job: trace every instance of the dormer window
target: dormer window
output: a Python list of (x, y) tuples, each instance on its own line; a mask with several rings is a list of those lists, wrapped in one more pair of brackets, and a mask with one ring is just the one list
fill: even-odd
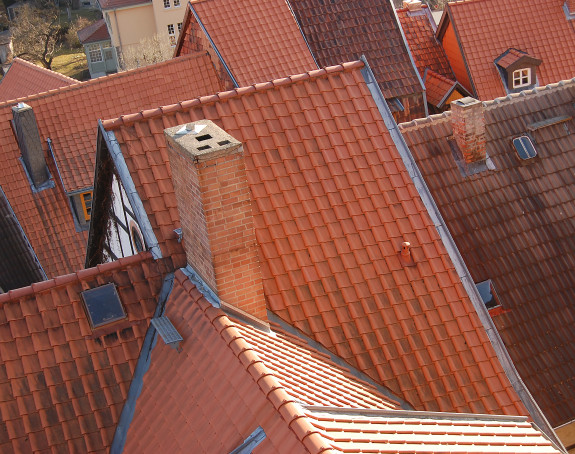
[(513, 71), (513, 88), (519, 88), (526, 87), (531, 85), (531, 68), (524, 68), (517, 70)]
[(507, 93), (512, 93), (531, 88), (534, 88), (537, 84), (537, 79), (536, 74), (537, 68), (542, 62), (542, 61), (529, 55), (525, 52), (511, 47), (498, 57), (494, 62), (498, 70)]

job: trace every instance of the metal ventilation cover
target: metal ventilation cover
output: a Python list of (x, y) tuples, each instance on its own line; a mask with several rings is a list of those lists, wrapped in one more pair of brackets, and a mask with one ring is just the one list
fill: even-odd
[(152, 317), (151, 322), (153, 326), (157, 331), (162, 338), (166, 345), (169, 345), (179, 351), (180, 351), (179, 343), (183, 341), (183, 337), (179, 333), (168, 318), (169, 317), (164, 316), (153, 318)]

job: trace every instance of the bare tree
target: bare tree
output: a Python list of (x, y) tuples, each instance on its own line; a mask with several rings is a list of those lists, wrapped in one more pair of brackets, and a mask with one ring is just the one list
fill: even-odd
[(173, 47), (171, 47), (167, 36), (157, 34), (143, 39), (136, 45), (131, 46), (124, 50), (121, 57), (123, 69), (133, 69), (164, 61), (172, 57), (173, 53)]
[(33, 6), (27, 5), (22, 6), (18, 11), (18, 15), (11, 29), (14, 49), (14, 55), (28, 60), (41, 63), (45, 68), (50, 69), (55, 55), (62, 46), (66, 29), (60, 24), (59, 11), (51, 2), (33, 4)]

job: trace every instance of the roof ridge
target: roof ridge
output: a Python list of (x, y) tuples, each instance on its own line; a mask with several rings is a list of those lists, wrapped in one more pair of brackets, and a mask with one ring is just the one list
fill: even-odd
[(432, 76), (441, 80), (442, 81), (452, 84), (452, 85), (457, 83), (457, 81), (449, 78), (441, 74), (436, 72), (430, 68), (428, 68), (427, 67), (426, 72)]
[[(291, 397), (275, 375), (266, 365), (232, 321), (221, 309), (217, 309), (210, 304), (200, 305), (201, 309), (227, 345), (252, 377), (257, 385), (305, 447), (312, 453), (323, 453), (331, 450), (327, 440), (321, 435), (319, 430), (309, 422), (303, 409), (295, 398)], [(177, 270), (175, 274), (176, 279), (182, 284), (188, 278), (181, 270)], [(193, 289), (200, 290), (193, 286), (182, 286), (185, 292), (189, 294)]]
[(503, 97), (499, 97), (488, 101), (483, 101), (483, 105), (487, 108), (491, 108), (494, 106), (505, 103), (521, 100), (529, 96), (542, 95), (546, 94), (554, 90), (575, 85), (575, 78), (563, 80), (552, 84), (548, 84), (544, 86), (536, 87), (532, 89), (524, 90), (518, 93), (513, 93)]
[(451, 111), (445, 111), (445, 112), (417, 119), (411, 121), (398, 124), (400, 130), (412, 129), (418, 127), (422, 127), (428, 125), (432, 123), (436, 123), (440, 121), (448, 120), (451, 115)]
[(248, 93), (265, 91), (277, 88), (281, 86), (294, 84), (300, 82), (325, 76), (329, 74), (348, 71), (357, 68), (363, 67), (364, 63), (360, 60), (342, 63), (340, 64), (285, 77), (265, 82), (257, 83), (244, 87), (235, 88), (231, 90), (178, 102), (175, 104), (145, 110), (135, 113), (121, 116), (117, 118), (104, 120), (102, 121), (103, 127), (107, 130), (114, 129), (145, 119), (162, 116), (165, 114), (186, 110), (202, 105), (209, 104), (242, 96)]
[(152, 258), (151, 252), (147, 251), (132, 256), (121, 258), (115, 261), (97, 265), (94, 267), (80, 270), (74, 273), (64, 275), (51, 279), (34, 283), (29, 286), (11, 290), (6, 293), (0, 294), (0, 305), (13, 300), (32, 295), (54, 288), (70, 284), (76, 282), (88, 279), (100, 274), (112, 272), (134, 264), (143, 262)]
[[(79, 89), (89, 86), (97, 85), (108, 81), (112, 79), (117, 79), (130, 76), (135, 73), (142, 72), (155, 68), (172, 64), (174, 59), (169, 59), (162, 62), (150, 65), (97, 78), (86, 81), (79, 81), (72, 79), (77, 83), (70, 85), (50, 90), (28, 96), (0, 102), (0, 109), (13, 104), (17, 101), (19, 102), (39, 99), (45, 97), (53, 95), (57, 93)], [(200, 52), (188, 54), (177, 58), (180, 59), (194, 59), (205, 55), (207, 53), (200, 50)]]
[(38, 71), (50, 74), (52, 76), (60, 78), (67, 81), (71, 81), (75, 83), (80, 83), (77, 79), (72, 78), (63, 74), (41, 66), (35, 64), (26, 60), (22, 59), (16, 56), (13, 60), (12, 65), (15, 62), (19, 64), (22, 64)]

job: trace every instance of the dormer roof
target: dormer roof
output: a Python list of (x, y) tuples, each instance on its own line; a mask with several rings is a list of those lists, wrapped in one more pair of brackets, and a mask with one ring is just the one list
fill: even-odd
[(518, 68), (527, 67), (534, 67), (539, 66), (543, 61), (541, 60), (529, 55), (529, 54), (518, 49), (510, 48), (503, 53), (494, 60), (494, 63), (498, 65), (501, 68), (509, 72), (514, 70)]

